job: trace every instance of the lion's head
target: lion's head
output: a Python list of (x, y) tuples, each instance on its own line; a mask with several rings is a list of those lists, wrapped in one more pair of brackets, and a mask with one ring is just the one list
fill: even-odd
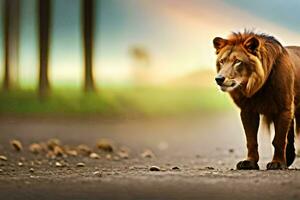
[[(272, 64), (270, 58), (268, 58), (268, 54), (272, 53), (278, 49), (271, 46), (281, 45), (272, 37), (250, 33), (233, 33), (227, 40), (219, 37), (214, 38), (213, 43), (216, 50), (217, 58), (216, 62), (217, 74), (215, 78), (216, 82), (220, 87), (222, 91), (229, 92), (239, 90), (247, 97), (253, 96), (263, 85), (267, 78), (271, 69), (270, 65)], [(268, 52), (270, 46), (272, 52)], [(270, 40), (268, 39), (274, 39), (275, 43)]]

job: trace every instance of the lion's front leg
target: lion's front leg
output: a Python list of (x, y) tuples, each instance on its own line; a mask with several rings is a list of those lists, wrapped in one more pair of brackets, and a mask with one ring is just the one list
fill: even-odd
[(287, 168), (286, 159), (286, 152), (285, 154), (287, 141), (287, 136), (290, 126), (292, 119), (292, 111), (288, 110), (287, 111), (281, 112), (274, 120), (275, 132), (275, 136), (272, 143), (275, 149), (273, 158), (271, 162), (267, 164), (267, 169), (272, 170), (282, 169), (286, 169)]
[(237, 169), (242, 170), (250, 170), (259, 169), (259, 167), (257, 163), (259, 159), (258, 149), (257, 136), (258, 129), (259, 125), (259, 114), (251, 111), (246, 110), (242, 110), (240, 115), (242, 121), (246, 136), (248, 153), (247, 159), (243, 161), (240, 161), (237, 165)]

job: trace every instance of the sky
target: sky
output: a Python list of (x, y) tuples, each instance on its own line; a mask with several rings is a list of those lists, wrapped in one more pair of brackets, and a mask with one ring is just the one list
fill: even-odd
[[(238, 31), (246, 28), (271, 34), (278, 38), (285, 45), (300, 45), (300, 28), (299, 24), (300, 14), (297, 10), (300, 6), (300, 1), (296, 0), (285, 1), (281, 0), (255, 0), (249, 1), (241, 0), (122, 0), (97, 0), (96, 8), (97, 12), (96, 23), (95, 62), (95, 75), (97, 83), (122, 82), (130, 81), (135, 65), (128, 51), (133, 47), (137, 46), (142, 47), (148, 52), (150, 61), (150, 73), (158, 83), (170, 80), (203, 69), (214, 69), (215, 57), (212, 41), (215, 36), (225, 37), (232, 31)], [(80, 15), (81, 0), (53, 0), (53, 21), (51, 42), (50, 73), (53, 84), (68, 82), (80, 86), (82, 78), (82, 46), (80, 24), (81, 20)], [(21, 81), (35, 83), (37, 75), (37, 57), (35, 0), (22, 0), (20, 67), (20, 73)], [(1, 44), (3, 44), (3, 36), (1, 30)], [(3, 53), (2, 49), (0, 58), (3, 62)]]

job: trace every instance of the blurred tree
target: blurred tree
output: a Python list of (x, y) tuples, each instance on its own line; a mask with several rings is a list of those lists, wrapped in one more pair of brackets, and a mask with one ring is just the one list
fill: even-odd
[(4, 18), (4, 38), (5, 54), (4, 59), (5, 59), (3, 83), (3, 90), (7, 91), (18, 86), (19, 51), (20, 19), (20, 0), (5, 0), (3, 8)]
[(139, 46), (135, 46), (131, 48), (130, 48), (129, 52), (133, 59), (136, 64), (140, 66), (138, 67), (149, 67), (150, 65), (150, 56), (147, 50), (146, 49), (146, 48)]
[(51, 0), (38, 0), (38, 11), (39, 39), (39, 86), (38, 84), (39, 90), (39, 94), (40, 98), (44, 98), (48, 95), (50, 91), (50, 87), (48, 70), (49, 50), (50, 42), (51, 20)]
[(94, 11), (95, 7), (95, 1), (93, 0), (82, 0), (83, 6), (83, 20), (82, 18), (83, 28), (84, 51), (84, 69), (85, 67), (84, 74), (84, 91), (87, 92), (93, 92), (96, 90), (95, 83), (93, 75), (93, 51), (94, 45), (93, 47), (94, 41), (94, 23), (95, 15)]
[(147, 84), (151, 83), (153, 77), (152, 77), (150, 64), (151, 58), (150, 60), (150, 55), (146, 48), (145, 48), (141, 46), (134, 46), (129, 49), (129, 53), (131, 58), (133, 62), (133, 70), (132, 68), (133, 78), (136, 84)]

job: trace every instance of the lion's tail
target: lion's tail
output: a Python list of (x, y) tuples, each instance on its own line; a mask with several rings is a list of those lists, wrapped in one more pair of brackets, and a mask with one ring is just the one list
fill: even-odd
[[(287, 166), (290, 166), (294, 161), (296, 156), (295, 152), (295, 148), (294, 144), (295, 142), (294, 125), (294, 120), (292, 120), (292, 122), (290, 126), (290, 130), (288, 132), (287, 139), (286, 154), (286, 158)], [(272, 122), (272, 120), (265, 116), (262, 116), (262, 123), (264, 127), (264, 128), (269, 135), (270, 133), (270, 126)], [(300, 127), (299, 124), (298, 126)]]
[(290, 166), (293, 162), (294, 161), (296, 156), (294, 142), (295, 144), (295, 140), (294, 125), (294, 120), (292, 120), (292, 122), (290, 126), (290, 129), (288, 133), (287, 138), (288, 142), (286, 148), (286, 158), (287, 166)]

